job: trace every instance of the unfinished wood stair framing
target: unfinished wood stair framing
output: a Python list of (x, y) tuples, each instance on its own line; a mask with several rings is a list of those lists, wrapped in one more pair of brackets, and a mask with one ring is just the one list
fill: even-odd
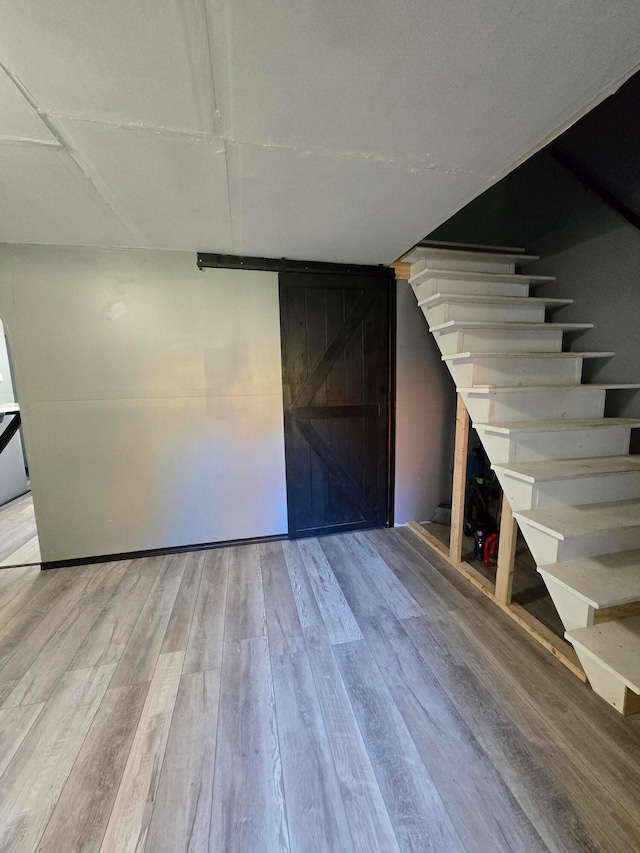
[(607, 389), (640, 389), (640, 385), (581, 384), (583, 360), (612, 357), (610, 352), (568, 352), (562, 350), (564, 332), (591, 328), (590, 324), (547, 322), (548, 311), (568, 305), (572, 300), (540, 298), (529, 291), (555, 279), (515, 271), (538, 258), (515, 250), (467, 250), (455, 248), (418, 246), (401, 260), (411, 265), (410, 283), (458, 389), (564, 625), (566, 638), (572, 644), (594, 690), (621, 713), (640, 712), (640, 456), (629, 456), (630, 433), (640, 420), (603, 417)]

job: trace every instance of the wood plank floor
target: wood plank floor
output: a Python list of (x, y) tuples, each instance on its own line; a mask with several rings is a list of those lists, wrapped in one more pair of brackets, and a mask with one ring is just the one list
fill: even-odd
[(0, 569), (17, 566), (40, 564), (41, 559), (31, 492), (0, 506)]
[(412, 536), (403, 528), (56, 570), (17, 568), (0, 573), (0, 851), (115, 851), (240, 853), (382, 851), (635, 851), (640, 849), (640, 718), (621, 718)]

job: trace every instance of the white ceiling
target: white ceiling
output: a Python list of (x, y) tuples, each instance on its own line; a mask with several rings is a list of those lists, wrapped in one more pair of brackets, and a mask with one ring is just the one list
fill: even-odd
[(0, 241), (152, 247), (343, 262), (388, 263), (616, 87), (636, 68), (640, 54), (640, 13), (637, 0), (333, 0), (100, 0), (22, 0), (1, 5), (0, 27)]

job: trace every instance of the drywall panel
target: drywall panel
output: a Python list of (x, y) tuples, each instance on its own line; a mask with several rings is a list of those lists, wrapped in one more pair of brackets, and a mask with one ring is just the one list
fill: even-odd
[[(29, 391), (29, 401), (132, 399), (234, 395), (281, 395), (281, 373), (277, 273), (239, 270), (197, 270), (195, 254), (125, 250), (104, 251), (61, 247), (13, 247), (4, 248), (4, 278), (15, 283), (15, 296), (19, 313), (13, 324), (16, 370)], [(26, 358), (22, 352), (24, 339), (35, 344)]]
[(232, 251), (225, 144), (204, 139), (140, 131), (134, 131), (86, 122), (68, 121), (59, 123), (65, 138), (71, 143), (76, 157), (86, 172), (118, 211), (126, 212), (127, 220), (141, 236), (141, 245), (166, 249), (194, 246), (200, 249), (226, 253)]
[[(282, 394), (123, 400), (64, 403), (38, 403), (26, 408), (32, 481), (43, 560), (58, 559), (212, 542), (287, 533), (287, 522), (284, 480)], [(54, 483), (58, 494), (53, 501), (49, 489)]]
[[(467, 185), (455, 174), (445, 175), (435, 170), (414, 170), (390, 162), (336, 156), (326, 153), (299, 152), (282, 148), (232, 144), (228, 156), (234, 241), (237, 253), (258, 256), (282, 256), (307, 260), (327, 259), (347, 263), (384, 263), (393, 259), (395, 248), (403, 243), (417, 222), (429, 221), (441, 204), (463, 203)], [(403, 201), (399, 207), (395, 202), (399, 197)]]
[(43, 4), (34, 0), (23, 0), (18, 4), (4, 4), (2, 20), (2, 47), (14, 73), (40, 106), (50, 114), (94, 119), (110, 123), (142, 125), (196, 132), (211, 131), (214, 109), (207, 31), (201, 4), (196, 0), (185, 3), (180, 0), (111, 0), (107, 3), (88, 3), (81, 0), (61, 0)]
[[(572, 197), (574, 203), (573, 218), (564, 226), (531, 243), (531, 248), (542, 260), (528, 268), (533, 272), (553, 274), (557, 278), (548, 294), (574, 299), (574, 303), (564, 308), (557, 318), (567, 322), (592, 322), (595, 327), (580, 335), (578, 341), (572, 348), (593, 351), (614, 351), (615, 357), (586, 361), (582, 381), (596, 383), (636, 383), (640, 381), (640, 357), (638, 323), (640, 316), (640, 292), (638, 288), (638, 270), (640, 263), (640, 236), (635, 228), (592, 194), (586, 196), (580, 183), (574, 180)], [(607, 393), (606, 412), (607, 416), (640, 417), (640, 391), (611, 391)]]
[(43, 559), (52, 560), (286, 533), (287, 527), (277, 273), (236, 270), (198, 270), (192, 253), (13, 245), (0, 247), (0, 310), (7, 319), (11, 335), (15, 379), (23, 412), (25, 437)]
[(451, 494), (453, 443), (455, 427), (455, 389), (448, 370), (441, 360), (439, 350), (428, 330), (427, 324), (408, 283), (400, 280), (397, 285), (396, 430), (395, 517), (396, 526), (411, 520), (428, 521), (441, 501), (449, 499)]
[(2, 189), (2, 203), (0, 207), (0, 241), (57, 243), (72, 242), (80, 244), (102, 244), (121, 245), (131, 241), (131, 236), (112, 211), (85, 178), (66, 152), (53, 146), (8, 144), (0, 146), (0, 185)]
[(55, 139), (46, 126), (10, 78), (9, 78), (0, 67), (0, 138), (26, 140), (47, 143), (56, 143)]
[(235, 140), (301, 149), (320, 149), (351, 156), (385, 158), (416, 167), (454, 168), (483, 173), (487, 168), (494, 174), (505, 168), (602, 89), (605, 79), (618, 79), (638, 62), (638, 12), (636, 0), (616, 0), (611, 5), (595, 0), (574, 3), (540, 0), (536, 3), (492, 0), (472, 4), (463, 0), (408, 0), (404, 3), (285, 0), (277, 4), (208, 0), (211, 20), (227, 19), (233, 130)]

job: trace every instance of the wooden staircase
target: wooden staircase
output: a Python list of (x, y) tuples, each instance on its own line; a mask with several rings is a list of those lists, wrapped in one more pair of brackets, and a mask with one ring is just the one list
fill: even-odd
[(555, 279), (528, 275), (515, 271), (538, 258), (511, 250), (472, 250), (418, 246), (401, 260), (411, 265), (410, 283), (460, 393), (564, 625), (566, 639), (572, 643), (594, 690), (621, 713), (640, 712), (640, 456), (629, 456), (630, 433), (640, 420), (603, 417), (607, 389), (640, 388), (636, 385), (580, 384), (584, 359), (612, 357), (610, 353), (562, 351), (563, 332), (589, 329), (592, 325), (546, 322), (547, 312), (569, 304), (572, 300), (540, 298), (529, 291)]

